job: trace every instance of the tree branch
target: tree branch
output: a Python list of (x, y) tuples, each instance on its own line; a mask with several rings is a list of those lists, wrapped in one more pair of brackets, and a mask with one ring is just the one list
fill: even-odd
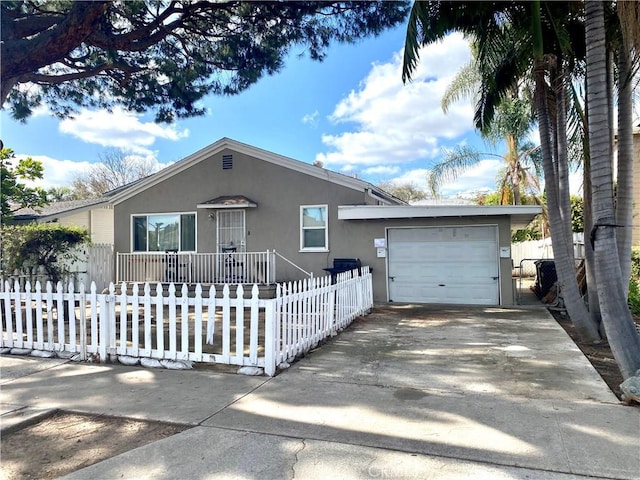
[(127, 74), (135, 73), (142, 70), (126, 64), (112, 64), (104, 63), (93, 68), (80, 70), (72, 73), (57, 75), (50, 75), (38, 73), (28, 74), (21, 77), (21, 81), (27, 81), (37, 83), (48, 83), (57, 84), (69, 81), (93, 77), (102, 72), (113, 70), (119, 70)]
[(96, 1), (94, 2), (74, 2), (64, 20), (53, 27), (41, 32), (32, 38), (19, 40), (3, 41), (0, 49), (0, 53), (3, 60), (0, 64), (0, 76), (2, 80), (2, 90), (0, 100), (0, 105), (4, 104), (10, 90), (5, 88), (5, 82), (12, 83), (13, 80), (44, 66), (53, 64), (60, 60), (80, 45), (85, 38), (95, 29), (101, 16), (106, 12), (110, 2), (104, 1)]

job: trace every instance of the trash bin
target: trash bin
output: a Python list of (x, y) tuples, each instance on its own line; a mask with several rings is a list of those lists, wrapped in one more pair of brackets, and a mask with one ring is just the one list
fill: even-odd
[(534, 288), (537, 297), (541, 299), (546, 296), (553, 287), (557, 280), (557, 275), (554, 260), (539, 260), (535, 262), (536, 268), (536, 280)]

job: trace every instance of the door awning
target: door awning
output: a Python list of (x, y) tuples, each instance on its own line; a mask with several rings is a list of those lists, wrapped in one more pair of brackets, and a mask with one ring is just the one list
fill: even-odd
[(197, 208), (210, 209), (228, 209), (249, 208), (253, 208), (257, 207), (257, 203), (242, 195), (232, 195), (230, 196), (221, 196), (197, 205)]

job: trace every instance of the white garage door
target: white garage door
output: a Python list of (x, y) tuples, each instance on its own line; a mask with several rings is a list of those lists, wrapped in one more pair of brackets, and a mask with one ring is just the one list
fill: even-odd
[(395, 302), (467, 304), (497, 305), (499, 301), (499, 266), (497, 236), (497, 226), (472, 226), (470, 227), (447, 227), (397, 228), (388, 230), (388, 274), (389, 300)]

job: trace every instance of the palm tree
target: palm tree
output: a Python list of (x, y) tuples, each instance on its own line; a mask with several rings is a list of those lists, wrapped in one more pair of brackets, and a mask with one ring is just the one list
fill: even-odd
[(625, 287), (625, 295), (627, 295), (631, 266), (632, 227), (633, 217), (633, 122), (633, 99), (634, 75), (637, 71), (640, 61), (640, 5), (636, 2), (616, 2), (617, 14), (614, 18), (619, 22), (613, 44), (617, 58), (618, 73), (617, 77), (618, 89), (618, 131), (617, 140), (618, 162), (616, 200), (616, 221), (618, 225), (625, 225), (616, 232), (620, 259), (621, 272)]
[(593, 186), (593, 204), (594, 224), (591, 238), (594, 246), (596, 276), (598, 280), (598, 292), (604, 326), (614, 356), (624, 379), (634, 375), (640, 368), (640, 337), (637, 333), (627, 303), (616, 237), (617, 229), (613, 204), (611, 134), (610, 130), (607, 61), (604, 6), (601, 1), (586, 1), (585, 7), (587, 78), (587, 95), (589, 126), (589, 138), (591, 158), (591, 179)]
[(476, 107), (475, 120), (477, 128), (484, 129), (494, 117), (498, 106), (517, 85), (520, 80), (530, 75), (530, 64), (534, 65), (536, 107), (547, 194), (547, 204), (557, 272), (567, 310), (578, 331), (586, 341), (599, 340), (599, 333), (581, 298), (575, 277), (575, 261), (573, 257), (566, 147), (566, 138), (564, 86), (565, 73), (563, 55), (567, 48), (564, 38), (572, 38), (569, 31), (578, 28), (579, 17), (569, 15), (569, 10), (575, 6), (551, 2), (545, 4), (543, 23), (540, 2), (501, 2), (497, 3), (473, 2), (432, 2), (414, 2), (409, 19), (404, 55), (403, 80), (407, 81), (418, 63), (420, 46), (438, 40), (450, 31), (458, 30), (476, 39), (481, 77), (480, 99)]
[[(482, 153), (469, 147), (459, 147), (449, 150), (444, 150), (445, 159), (432, 167), (428, 180), (432, 194), (437, 195), (440, 184), (454, 179), (463, 171), (479, 163), (482, 157), (491, 156), (502, 158), (506, 166), (501, 172), (500, 186), (501, 204), (513, 203), (519, 205), (523, 191), (529, 189), (533, 195), (539, 195), (539, 178), (540, 168), (537, 155), (539, 148), (524, 140), (533, 127), (534, 119), (531, 113), (530, 103), (520, 98), (517, 89), (497, 107), (495, 117), (480, 133), (492, 145), (504, 140), (508, 151), (502, 156), (491, 153)], [(477, 49), (473, 49), (474, 59), (457, 73), (441, 101), (444, 113), (457, 100), (462, 97), (473, 97), (474, 92), (477, 92), (481, 83), (480, 68), (477, 62)]]

